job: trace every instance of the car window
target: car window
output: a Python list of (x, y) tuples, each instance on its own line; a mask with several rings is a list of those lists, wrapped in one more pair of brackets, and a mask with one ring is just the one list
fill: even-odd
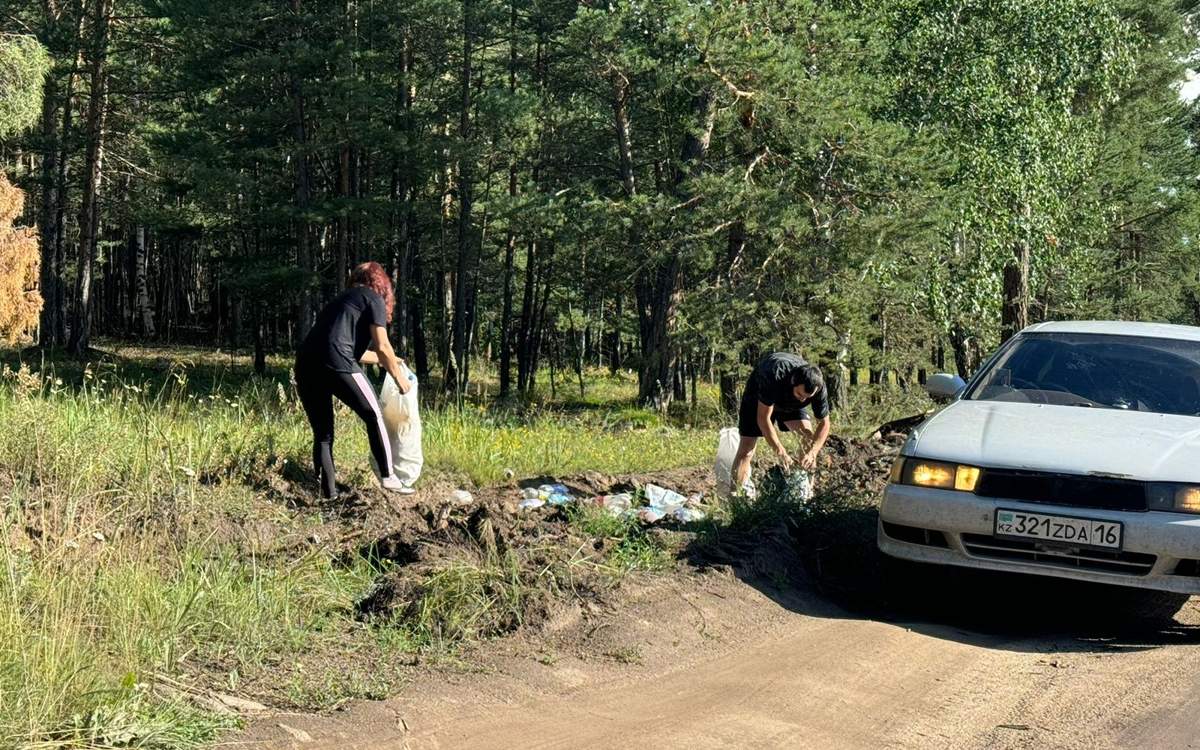
[(1200, 416), (1200, 342), (1145, 337), (1092, 334), (1024, 334), (999, 356), (967, 395), (967, 399), (1027, 402), (1097, 408), (1110, 408), (1192, 416)]

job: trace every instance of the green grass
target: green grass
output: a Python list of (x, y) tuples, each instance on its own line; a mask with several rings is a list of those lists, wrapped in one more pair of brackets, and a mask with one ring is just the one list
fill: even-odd
[[(232, 693), (252, 685), (284, 704), (328, 708), (349, 697), (380, 697), (396, 684), (397, 675), (305, 660), (310, 653), (344, 653), (350, 663), (365, 663), (379, 653), (450, 650), (461, 641), (496, 635), (518, 627), (532, 600), (554, 586), (570, 586), (580, 564), (614, 577), (669, 567), (675, 554), (661, 536), (595, 508), (575, 510), (570, 521), (577, 534), (601, 541), (600, 550), (533, 577), (511, 555), (482, 551), (480, 560), (449, 563), (429, 573), (411, 606), (386, 627), (369, 628), (355, 621), (354, 604), (380, 572), (369, 561), (336, 559), (326, 551), (300, 551), (275, 560), (251, 557), (214, 531), (221, 523), (248, 526), (268, 519), (303, 528), (307, 518), (263, 499), (263, 477), (307, 475), (311, 439), (282, 360), (272, 360), (268, 378), (253, 377), (248, 360), (200, 349), (123, 349), (89, 365), (0, 353), (0, 605), (0, 747), (194, 747), (210, 741), (230, 722), (183, 701), (173, 684), (218, 686)], [(677, 405), (667, 416), (636, 406), (633, 376), (589, 370), (582, 399), (573, 379), (564, 381), (555, 400), (540, 396), (519, 408), (494, 404), (486, 387), (480, 401), (424, 412), (426, 471), (431, 477), (481, 486), (515, 476), (563, 476), (588, 470), (612, 474), (643, 473), (711, 462), (718, 427), (732, 421), (717, 414), (715, 388), (703, 386), (696, 407)], [(365, 435), (352, 414), (339, 410), (337, 451), (340, 479), (354, 485), (370, 484)], [(911, 407), (864, 390), (841, 422), (865, 431)]]
[(635, 518), (611, 515), (605, 508), (595, 505), (567, 506), (570, 523), (584, 536), (600, 540), (603, 546), (603, 554), (599, 563), (611, 574), (618, 577), (634, 570), (654, 571), (668, 568), (673, 560), (671, 552), (662, 542), (660, 537), (654, 535)]

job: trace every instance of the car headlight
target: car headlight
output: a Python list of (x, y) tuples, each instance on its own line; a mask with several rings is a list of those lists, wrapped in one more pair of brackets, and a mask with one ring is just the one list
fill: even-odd
[[(982, 473), (980, 468), (968, 465), (906, 457), (899, 457), (893, 465), (891, 473), (892, 483), (969, 492), (974, 492)], [(1200, 497), (1198, 500), (1197, 510), (1200, 511)]]
[(1150, 485), (1147, 493), (1149, 501), (1148, 505), (1150, 510), (1168, 511), (1200, 514), (1200, 485), (1158, 483)]

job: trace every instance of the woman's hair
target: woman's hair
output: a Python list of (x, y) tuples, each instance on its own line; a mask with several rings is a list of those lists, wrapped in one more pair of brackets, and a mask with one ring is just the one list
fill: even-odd
[(392, 320), (395, 302), (394, 291), (390, 280), (386, 272), (378, 262), (368, 261), (355, 267), (350, 275), (349, 283), (353, 286), (363, 286), (377, 293), (384, 301), (388, 323)]

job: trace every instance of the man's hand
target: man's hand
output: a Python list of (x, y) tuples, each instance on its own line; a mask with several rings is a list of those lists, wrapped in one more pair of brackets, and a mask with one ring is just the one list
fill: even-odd
[(790, 454), (786, 449), (780, 448), (776, 453), (785, 472), (790, 471), (794, 463), (794, 460)]
[(800, 462), (801, 468), (807, 471), (811, 471), (815, 469), (817, 465), (818, 452), (810, 450), (804, 454)]

